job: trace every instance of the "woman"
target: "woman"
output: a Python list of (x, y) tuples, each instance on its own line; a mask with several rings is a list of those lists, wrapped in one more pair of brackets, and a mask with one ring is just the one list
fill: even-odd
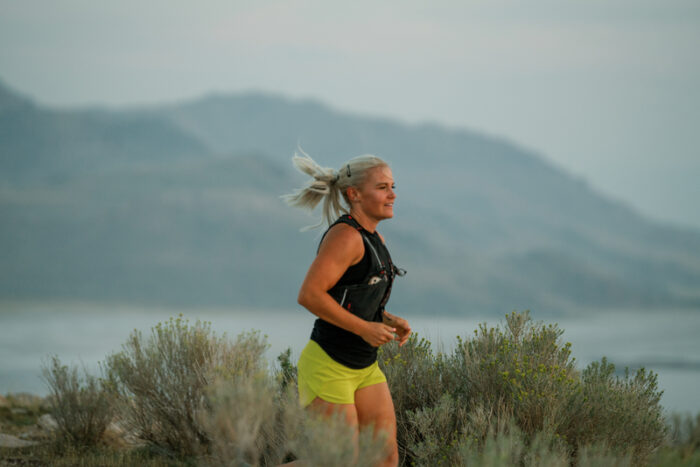
[(368, 155), (352, 158), (337, 171), (319, 166), (306, 154), (302, 157), (295, 154), (293, 161), (296, 167), (314, 178), (308, 185), (294, 194), (285, 197), (290, 205), (312, 209), (323, 199), (323, 220), (330, 226), (321, 240), (317, 254), (308, 271), (299, 292), (298, 303), (317, 316), (310, 340), (301, 353), (298, 364), (299, 397), (302, 405), (326, 414), (342, 412), (350, 424), (361, 427), (372, 424), (388, 434), (388, 456), (383, 465), (397, 466), (396, 419), (392, 400), (386, 380), (377, 363), (377, 347), (397, 339), (401, 347), (412, 332), (406, 320), (388, 313), (384, 308), (389, 297), (394, 277), (405, 273), (393, 265), (383, 238), (376, 230), (378, 222), (393, 217), (393, 206), (396, 196), (392, 173), (387, 163), (375, 156)]

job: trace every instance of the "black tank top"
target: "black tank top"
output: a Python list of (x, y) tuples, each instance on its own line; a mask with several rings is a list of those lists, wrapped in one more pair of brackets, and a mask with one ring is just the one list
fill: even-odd
[(356, 264), (349, 267), (338, 281), (336, 285), (347, 285), (361, 283), (362, 281), (368, 273), (372, 263), (371, 252), (370, 248), (365, 248), (365, 252), (361, 260)]
[[(339, 223), (345, 223), (357, 229), (363, 237), (365, 252), (360, 262), (348, 268), (341, 278), (328, 292), (343, 308), (367, 321), (381, 322), (383, 309), (388, 300), (395, 275), (403, 275), (404, 271), (400, 270), (393, 265), (389, 252), (376, 231), (371, 233), (364, 229), (348, 214), (341, 216), (324, 234), (324, 238), (330, 228)], [(342, 364), (354, 369), (364, 368), (375, 362), (377, 357), (377, 348), (372, 346), (359, 336), (319, 318), (314, 323), (311, 339), (318, 343), (330, 357)]]

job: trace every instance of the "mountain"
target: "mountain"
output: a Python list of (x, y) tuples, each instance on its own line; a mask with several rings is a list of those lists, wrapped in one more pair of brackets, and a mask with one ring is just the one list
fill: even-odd
[(149, 116), (99, 110), (83, 111), (60, 111), (41, 108), (27, 98), (13, 93), (0, 82), (0, 176), (5, 182), (20, 183), (89, 174), (95, 171), (153, 163), (159, 164), (209, 153), (209, 148), (164, 119)]
[[(278, 96), (251, 94), (239, 96), (213, 96), (155, 110), (196, 135), (217, 151), (257, 150), (289, 165), (290, 148), (301, 142), (307, 152), (326, 164), (339, 168), (344, 159), (370, 151), (392, 162), (398, 186), (397, 218), (383, 227), (395, 236), (420, 238), (428, 243), (432, 256), (415, 261), (424, 268), (435, 267), (427, 280), (434, 281), (438, 276), (443, 287), (449, 285), (456, 294), (468, 284), (477, 284), (464, 300), (473, 304), (483, 290), (488, 290), (479, 304), (486, 306), (498, 295), (517, 309), (522, 302), (565, 308), (572, 303), (600, 306), (610, 303), (633, 306), (669, 303), (697, 303), (700, 242), (698, 232), (673, 229), (648, 221), (624, 205), (595, 193), (585, 182), (551, 166), (539, 156), (501, 139), (490, 138), (462, 129), (449, 130), (435, 125), (404, 125), (389, 120), (337, 113), (315, 101), (285, 99)], [(403, 256), (411, 259), (415, 254), (408, 249)]]
[(397, 263), (410, 273), (397, 281), (391, 303), (394, 310), (454, 314), (530, 309), (549, 314), (570, 313), (581, 308), (632, 307), (636, 308), (697, 307), (700, 303), (700, 233), (650, 222), (623, 205), (596, 194), (587, 184), (550, 165), (540, 156), (501, 139), (430, 124), (408, 125), (386, 119), (340, 113), (318, 102), (258, 94), (214, 95), (187, 102), (118, 112), (97, 109), (61, 111), (44, 108), (0, 85), (0, 213), (5, 221), (0, 228), (0, 298), (82, 298), (177, 305), (292, 306), (319, 236), (297, 231), (315, 220), (282, 204), (278, 196), (299, 187), (305, 179), (291, 169), (291, 156), (298, 143), (322, 165), (338, 167), (348, 158), (371, 151), (392, 163), (398, 194), (395, 218), (380, 225)]

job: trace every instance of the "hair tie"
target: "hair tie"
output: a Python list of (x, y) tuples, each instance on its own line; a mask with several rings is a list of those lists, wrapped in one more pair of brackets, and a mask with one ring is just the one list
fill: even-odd
[(333, 179), (330, 180), (330, 184), (332, 185), (334, 184), (338, 181), (340, 177), (340, 173), (338, 171), (333, 178)]

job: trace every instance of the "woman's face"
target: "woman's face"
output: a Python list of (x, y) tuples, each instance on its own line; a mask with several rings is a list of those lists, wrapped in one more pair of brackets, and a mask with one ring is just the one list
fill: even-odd
[(351, 198), (354, 196), (357, 200), (355, 206), (359, 207), (366, 215), (378, 221), (384, 219), (393, 217), (393, 204), (396, 197), (394, 190), (395, 186), (391, 169), (387, 166), (380, 166), (368, 170), (364, 181), (360, 186), (355, 189), (356, 194), (351, 194)]

